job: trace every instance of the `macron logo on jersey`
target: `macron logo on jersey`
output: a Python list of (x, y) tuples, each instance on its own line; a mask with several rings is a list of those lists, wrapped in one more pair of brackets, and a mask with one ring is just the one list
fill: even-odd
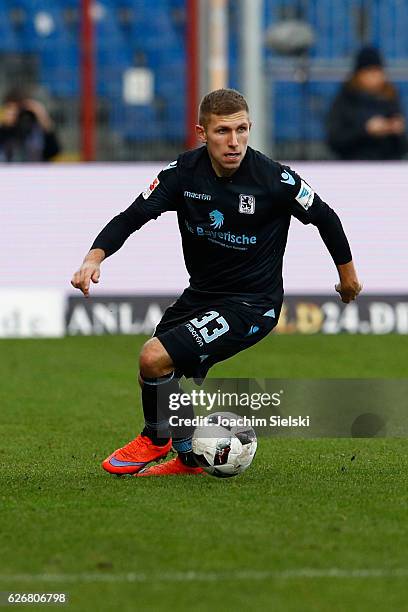
[(296, 197), (297, 202), (307, 211), (313, 204), (314, 196), (315, 195), (313, 190), (305, 181), (301, 180), (301, 184), (299, 192)]
[(184, 191), (184, 195), (186, 198), (202, 200), (206, 200), (208, 201), (212, 199), (212, 196), (208, 194), (191, 192), (189, 191)]
[(164, 168), (163, 167), (163, 171), (169, 170), (177, 167), (177, 160), (174, 161), (170, 163)]
[(281, 175), (281, 182), (291, 185), (295, 185), (295, 180), (293, 176), (288, 172), (287, 171), (283, 171)]

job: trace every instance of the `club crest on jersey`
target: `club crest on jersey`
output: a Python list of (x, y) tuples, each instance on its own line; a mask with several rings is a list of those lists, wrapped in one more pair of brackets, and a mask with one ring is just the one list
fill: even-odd
[(142, 195), (145, 200), (148, 199), (151, 194), (156, 188), (159, 184), (160, 182), (158, 178), (156, 177), (152, 183), (149, 186), (142, 194)]
[(240, 194), (239, 199), (239, 211), (240, 213), (249, 214), (254, 214), (255, 210), (255, 196), (251, 195)]

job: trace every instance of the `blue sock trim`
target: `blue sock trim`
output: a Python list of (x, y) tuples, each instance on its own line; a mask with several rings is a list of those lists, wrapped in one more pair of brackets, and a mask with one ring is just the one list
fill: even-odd
[(192, 450), (192, 438), (187, 438), (189, 439), (177, 440), (173, 440), (173, 448), (178, 452), (191, 452)]
[(150, 385), (153, 386), (157, 386), (168, 383), (169, 382), (174, 378), (175, 373), (173, 370), (171, 373), (165, 376), (156, 378), (151, 378), (143, 377), (141, 373), (140, 375), (141, 379), (142, 379), (144, 384)]

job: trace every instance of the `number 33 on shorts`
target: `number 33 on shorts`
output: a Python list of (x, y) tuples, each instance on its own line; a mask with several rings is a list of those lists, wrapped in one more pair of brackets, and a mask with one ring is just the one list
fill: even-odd
[[(190, 322), (200, 333), (203, 339), (206, 343), (210, 343), (225, 333), (229, 330), (229, 326), (225, 318), (219, 314), (219, 312), (211, 310), (205, 313), (202, 317), (190, 319)], [(211, 326), (211, 332), (206, 325), (211, 322), (217, 323), (216, 327)]]

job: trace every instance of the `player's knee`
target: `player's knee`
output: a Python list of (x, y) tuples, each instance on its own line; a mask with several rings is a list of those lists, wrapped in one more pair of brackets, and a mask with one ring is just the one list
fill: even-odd
[(173, 365), (170, 357), (160, 342), (157, 338), (153, 338), (146, 342), (142, 349), (139, 361), (140, 373), (142, 377), (153, 378), (164, 376), (173, 370)]
[(140, 356), (139, 360), (139, 364), (140, 372), (142, 377), (155, 377), (159, 376), (158, 372), (160, 368), (160, 353), (158, 349), (148, 341), (143, 347)]

